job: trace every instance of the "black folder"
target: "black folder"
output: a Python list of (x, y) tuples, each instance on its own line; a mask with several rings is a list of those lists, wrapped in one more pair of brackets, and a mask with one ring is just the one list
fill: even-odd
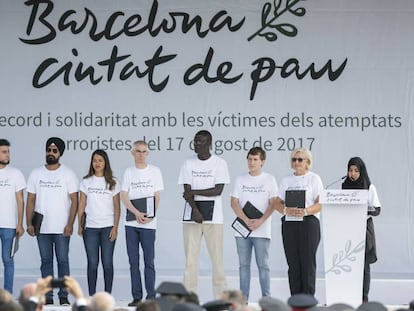
[[(146, 197), (137, 199), (130, 200), (130, 201), (135, 208), (139, 211), (143, 213), (147, 214), (146, 218), (154, 218), (155, 216), (155, 197)], [(148, 198), (153, 200), (153, 205), (154, 211), (153, 209), (154, 214), (152, 215), (148, 215), (148, 211), (147, 202)], [(131, 212), (127, 209), (126, 220), (129, 221), (136, 220), (136, 216)]]
[(35, 211), (32, 218), (32, 224), (34, 228), (35, 235), (39, 235), (40, 233), (41, 226), (43, 219), (43, 214), (39, 213)]
[[(202, 216), (204, 221), (211, 221), (213, 217), (214, 207), (214, 200), (209, 200), (207, 201), (195, 201), (196, 205)], [(192, 215), (192, 220), (194, 220), (193, 216), (193, 212)]]
[(286, 190), (285, 195), (285, 206), (288, 207), (292, 207), (305, 208), (305, 197), (306, 191), (304, 190)]
[(243, 208), (243, 211), (248, 218), (253, 219), (258, 219), (262, 217), (263, 215), (263, 213), (258, 209), (249, 201), (247, 201)]
[[(206, 201), (195, 201), (195, 203), (198, 209), (201, 214), (204, 221), (211, 221), (213, 217), (214, 207), (215, 200), (208, 200)], [(183, 221), (194, 221), (193, 209), (192, 208), (188, 202), (185, 203), (185, 204), (183, 216)]]
[[(248, 218), (253, 219), (258, 219), (262, 217), (263, 213), (258, 209), (249, 201), (247, 201), (243, 208), (243, 211)], [(241, 218), (237, 217), (233, 222), (232, 225), (233, 229), (234, 229), (238, 232), (245, 238), (249, 236), (252, 231), (249, 229), (247, 225)], [(241, 228), (240, 225), (243, 227), (245, 228)]]

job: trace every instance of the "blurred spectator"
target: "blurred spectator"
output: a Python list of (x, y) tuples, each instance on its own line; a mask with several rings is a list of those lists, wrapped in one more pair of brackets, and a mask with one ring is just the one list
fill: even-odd
[(160, 307), (159, 306), (156, 301), (152, 300), (145, 300), (147, 301), (142, 301), (138, 303), (136, 307), (136, 311), (161, 311)]
[(292, 311), (305, 310), (309, 309), (317, 305), (318, 302), (314, 296), (310, 294), (294, 294), (288, 299), (287, 303), (292, 309)]
[(228, 308), (231, 310), (240, 310), (247, 305), (247, 301), (246, 298), (241, 290), (225, 290), (222, 292), (221, 299), (223, 300), (231, 302), (232, 305)]
[(363, 303), (355, 310), (360, 311), (387, 311), (387, 308), (382, 304), (378, 302), (374, 301), (370, 301), (368, 302)]
[(90, 310), (93, 311), (113, 311), (115, 308), (115, 301), (114, 297), (110, 294), (106, 292), (96, 292), (91, 298), (89, 305)]
[(266, 297), (262, 297), (259, 301), (259, 305), (262, 311), (289, 311), (291, 310), (287, 304), (280, 300), (269, 296), (264, 296)]

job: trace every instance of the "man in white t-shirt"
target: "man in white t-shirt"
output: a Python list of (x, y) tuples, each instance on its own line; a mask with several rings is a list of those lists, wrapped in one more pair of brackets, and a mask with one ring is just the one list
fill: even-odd
[(2, 257), (4, 268), (4, 289), (13, 294), (14, 265), (13, 254), (11, 253), (14, 239), (15, 236), (19, 237), (24, 234), (23, 221), (24, 200), (23, 195), (23, 191), (26, 186), (26, 181), (21, 171), (13, 167), (9, 166), (10, 158), (10, 144), (8, 140), (4, 139), (0, 139), (0, 197), (2, 201), (0, 205), (0, 214), (2, 215), (0, 218), (0, 238), (2, 246)]
[[(79, 183), (77, 178), (73, 171), (65, 165), (61, 164), (59, 161), (65, 149), (65, 144), (63, 140), (57, 137), (50, 137), (46, 143), (46, 164), (32, 171), (28, 180), (26, 213), (27, 231), (32, 237), (36, 233), (41, 260), (41, 274), (43, 278), (50, 275), (54, 276), (53, 267), (53, 252), (55, 252), (58, 265), (58, 277), (61, 278), (70, 274), (69, 265), (69, 245), (70, 237), (73, 232), (73, 226), (77, 211), (78, 197), (78, 187)], [(58, 293), (60, 305), (69, 305), (68, 293), (64, 288), (60, 288)], [(36, 228), (36, 232), (31, 220), (35, 214), (43, 216), (40, 228)], [(53, 290), (46, 294), (46, 304), (53, 304)]]
[[(259, 279), (262, 295), (261, 297), (270, 296), (270, 280), (269, 253), (271, 237), (271, 216), (273, 212), (272, 203), (276, 198), (278, 193), (278, 186), (275, 177), (268, 173), (263, 171), (262, 168), (266, 159), (266, 152), (260, 147), (252, 147), (247, 154), (248, 173), (238, 176), (234, 184), (233, 190), (231, 194), (231, 207), (238, 218), (242, 220), (247, 227), (244, 236), (236, 232), (236, 243), (239, 260), (239, 280), (240, 288), (247, 300), (249, 299), (251, 272), (251, 264), (252, 250), (254, 249), (255, 256), (259, 274)], [(255, 217), (249, 218), (247, 211), (250, 204), (256, 208), (257, 212)]]
[[(198, 293), (198, 263), (202, 236), (204, 236), (212, 264), (212, 278), (213, 292), (216, 299), (220, 298), (222, 291), (226, 289), (227, 285), (223, 265), (223, 217), (222, 194), (224, 184), (228, 184), (230, 180), (227, 164), (224, 159), (210, 153), (210, 149), (212, 144), (212, 136), (210, 132), (203, 130), (196, 133), (194, 140), (194, 148), (196, 155), (186, 160), (182, 166), (180, 171), (178, 183), (184, 186), (184, 191), (183, 196), (186, 202), (185, 207), (185, 214), (191, 214), (191, 217), (184, 217), (183, 223), (184, 246), (186, 258), (186, 265), (184, 279), (184, 284), (188, 290)], [(210, 213), (203, 212), (210, 209)]]
[[(131, 152), (134, 158), (135, 165), (126, 169), (123, 178), (121, 189), (121, 201), (127, 209), (127, 214), (125, 226), (127, 251), (129, 259), (131, 283), (131, 289), (133, 300), (127, 305), (134, 308), (143, 298), (141, 275), (139, 266), (140, 258), (139, 249), (140, 243), (142, 248), (145, 268), (144, 269), (144, 274), (146, 294), (146, 299), (155, 299), (155, 279), (156, 275), (154, 261), (156, 229), (157, 224), (156, 217), (156, 212), (159, 204), (160, 192), (164, 188), (162, 175), (159, 168), (146, 162), (148, 151), (147, 145), (145, 141), (135, 141)], [(141, 207), (142, 212), (136, 208)]]

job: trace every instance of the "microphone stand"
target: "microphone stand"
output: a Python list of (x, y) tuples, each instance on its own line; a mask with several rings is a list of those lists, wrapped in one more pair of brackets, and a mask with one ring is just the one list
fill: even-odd
[(347, 176), (346, 175), (332, 182), (327, 186), (326, 185), (325, 189), (328, 189), (332, 186), (339, 182), (344, 180)]

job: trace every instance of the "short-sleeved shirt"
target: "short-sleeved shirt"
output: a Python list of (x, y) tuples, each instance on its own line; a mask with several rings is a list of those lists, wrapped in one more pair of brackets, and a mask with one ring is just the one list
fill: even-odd
[[(305, 190), (305, 207), (308, 207), (314, 204), (316, 199), (320, 194), (323, 189), (323, 185), (320, 176), (312, 172), (308, 172), (305, 174), (300, 176), (292, 175), (287, 176), (282, 179), (280, 184), (278, 197), (285, 202), (285, 196), (286, 190)], [(314, 215), (319, 218), (319, 212)]]
[[(143, 169), (135, 168), (135, 166), (127, 168), (124, 174), (123, 179), (121, 190), (122, 191), (128, 192), (128, 197), (130, 200), (137, 199), (154, 196), (155, 193), (160, 191), (164, 189), (163, 180), (162, 175), (160, 169), (156, 166), (149, 164)], [(156, 217), (150, 222), (145, 224), (139, 223), (135, 220), (125, 222), (125, 225), (139, 228), (156, 229), (157, 223)]]
[[(259, 176), (253, 176), (247, 173), (236, 178), (231, 196), (238, 199), (241, 209), (247, 202), (248, 201), (264, 214), (269, 206), (270, 199), (275, 198), (278, 193), (278, 186), (275, 177), (268, 173), (262, 172)], [(271, 238), (271, 221), (272, 217), (271, 216), (258, 228), (250, 233), (249, 237)], [(241, 236), (236, 231), (235, 236)]]
[(62, 163), (59, 168), (55, 170), (48, 170), (44, 165), (32, 171), (29, 177), (27, 187), (27, 192), (32, 193), (36, 195), (35, 207), (35, 211), (43, 214), (43, 219), (40, 232), (42, 234), (62, 234), (69, 218), (71, 202), (69, 195), (78, 191), (79, 182), (74, 172)]
[(81, 181), (80, 186), (80, 191), (86, 195), (86, 206), (85, 211), (87, 215), (86, 220), (86, 227), (93, 228), (102, 228), (109, 227), (114, 225), (114, 206), (113, 197), (120, 192), (120, 186), (117, 180), (114, 189), (110, 190), (108, 185), (104, 177), (91, 176)]
[(26, 188), (26, 182), (24, 177), (20, 170), (10, 166), (7, 166), (0, 170), (0, 196), (1, 200), (0, 207), (0, 228), (6, 228), (15, 229), (17, 224), (17, 215), (18, 217), (17, 208), (16, 193)]
[[(368, 210), (371, 211), (375, 210), (375, 207), (381, 207), (381, 205), (377, 192), (376, 187), (372, 184), (370, 184), (370, 186), (368, 190)], [(372, 216), (368, 215), (368, 218)]]
[[(184, 162), (180, 170), (178, 184), (182, 185), (186, 184), (190, 185), (192, 190), (198, 190), (214, 188), (218, 184), (226, 184), (230, 183), (230, 177), (227, 164), (225, 160), (215, 155), (211, 155), (207, 160), (200, 160), (196, 155), (189, 158)], [(222, 195), (209, 197), (205, 196), (196, 195), (195, 200), (205, 201), (214, 200), (213, 216), (211, 221), (205, 221), (205, 223), (222, 224), (223, 222), (223, 212)]]

